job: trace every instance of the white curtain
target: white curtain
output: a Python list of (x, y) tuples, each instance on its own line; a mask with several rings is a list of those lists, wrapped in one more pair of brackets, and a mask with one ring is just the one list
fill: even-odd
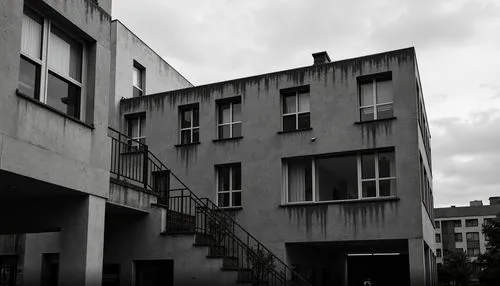
[(308, 93), (301, 93), (303, 94), (299, 94), (299, 112), (311, 111), (310, 110), (310, 94)]
[(66, 41), (57, 35), (52, 32), (50, 39), (50, 44), (49, 51), (50, 49), (49, 63), (49, 67), (59, 73), (66, 76), (70, 76), (70, 67), (71, 49), (71, 45)]
[(306, 176), (306, 166), (302, 164), (288, 164), (288, 202), (300, 202), (306, 200), (306, 184), (305, 180)]
[(42, 26), (40, 22), (25, 14), (24, 13), (22, 23), (22, 31), (21, 50), (28, 55), (41, 60), (42, 31)]

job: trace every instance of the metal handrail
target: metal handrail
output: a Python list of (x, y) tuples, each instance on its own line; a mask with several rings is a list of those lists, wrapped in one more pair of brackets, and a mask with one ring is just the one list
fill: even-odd
[[(169, 193), (175, 191), (187, 191), (191, 200), (200, 207), (204, 207), (208, 211), (215, 212), (223, 217), (225, 221), (230, 223), (230, 229), (226, 229), (228, 234), (245, 248), (249, 255), (258, 256), (257, 252), (250, 245), (256, 245), (258, 249), (264, 251), (273, 257), (274, 260), (281, 266), (284, 271), (284, 275), (275, 269), (273, 269), (276, 275), (281, 281), (286, 283), (291, 282), (291, 285), (305, 285), (309, 286), (312, 284), (297, 273), (258, 240), (243, 227), (208, 198), (200, 198), (176, 175), (157, 157), (149, 150), (147, 145), (124, 134), (110, 127), (109, 128), (110, 132), (109, 136), (113, 139), (112, 150), (112, 164), (110, 172), (119, 178), (121, 177), (139, 184), (149, 191), (160, 197), (164, 195), (159, 191), (154, 189), (152, 175), (156, 171), (168, 171), (171, 176), (181, 185), (181, 188), (169, 189), (165, 191)], [(117, 152), (116, 147), (124, 144), (127, 146), (135, 146), (132, 151), (124, 154), (140, 154), (142, 157), (142, 175), (136, 177), (136, 173), (132, 174), (124, 173), (124, 170), (120, 169), (121, 163), (113, 165), (114, 160), (120, 162), (120, 158), (114, 158), (122, 156), (120, 147), (118, 149), (118, 154), (113, 154)], [(291, 281), (287, 281), (287, 271), (294, 278), (300, 280), (300, 284)], [(223, 225), (219, 218), (211, 212), (209, 216)], [(242, 233), (244, 237), (238, 237), (236, 230)], [(137, 161), (131, 160), (132, 164)]]

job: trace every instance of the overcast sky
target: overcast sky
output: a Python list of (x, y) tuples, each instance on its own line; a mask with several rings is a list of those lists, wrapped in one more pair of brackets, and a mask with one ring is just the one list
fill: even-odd
[(303, 66), (312, 64), (311, 53), (327, 50), (333, 61), (412, 46), (416, 49), (432, 137), (435, 206), (439, 207), (453, 205), (467, 205), (470, 200), (479, 199), (485, 201), (491, 196), (500, 196), (500, 1), (495, 0), (247, 0), (114, 0), (113, 5), (113, 16), (125, 24), (195, 85)]

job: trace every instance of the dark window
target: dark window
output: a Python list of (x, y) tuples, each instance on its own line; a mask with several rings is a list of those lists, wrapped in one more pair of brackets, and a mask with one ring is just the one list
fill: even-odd
[(71, 83), (56, 75), (49, 71), (47, 91), (47, 104), (67, 114), (76, 118), (80, 118), (80, 87)]
[(312, 186), (312, 161), (309, 157), (305, 159), (295, 159), (287, 161), (288, 176), (287, 180), (288, 192), (287, 194), (288, 198), (288, 202), (299, 202), (312, 201), (313, 197)]
[(462, 227), (462, 223), (461, 220), (452, 220), (451, 223), (452, 223), (454, 227)]
[(442, 257), (442, 250), (440, 249), (436, 249), (436, 256), (438, 257)]
[(479, 241), (479, 232), (468, 232), (467, 231), (466, 236), (467, 241)]
[(290, 131), (308, 129), (310, 128), (310, 97), (309, 86), (295, 89), (290, 89), (281, 92), (282, 104), (282, 125), (283, 131)]
[(137, 97), (142, 96), (144, 95), (145, 77), (145, 68), (141, 66), (141, 65), (134, 61), (133, 68), (133, 97)]
[(440, 221), (435, 221), (435, 228), (438, 229), (440, 228)]
[(465, 226), (468, 227), (474, 227), (478, 226), (478, 219), (466, 219), (465, 222)]
[(362, 195), (363, 198), (374, 197), (382, 197), (396, 195), (396, 185), (395, 162), (394, 152), (387, 152), (365, 153), (361, 155), (361, 173)]
[(360, 113), (361, 121), (375, 120), (393, 117), (393, 100), (392, 81), (389, 79), (373, 79), (371, 80), (365, 80), (359, 83), (360, 105)]
[(436, 243), (440, 243), (441, 241), (441, 235), (439, 234), (434, 235), (437, 237), (435, 237)]
[(454, 233), (454, 238), (455, 242), (461, 242), (463, 241), (463, 237), (462, 233)]
[(19, 85), (19, 91), (25, 95), (32, 97), (36, 99), (39, 99), (40, 74), (40, 65), (37, 64), (30, 60), (26, 57), (21, 56), (20, 62)]
[(480, 248), (467, 248), (467, 252), (468, 256), (473, 257), (478, 257), (480, 254)]
[(237, 207), (242, 206), (241, 181), (241, 164), (232, 164), (230, 165), (216, 166), (217, 178), (217, 190), (218, 196), (217, 198), (219, 207)]
[(145, 129), (146, 123), (146, 119), (144, 114), (138, 114), (136, 115), (128, 115), (126, 118), (127, 131), (127, 135), (134, 140), (129, 140), (129, 145), (138, 148), (140, 144), (141, 143), (146, 144)]
[(357, 161), (357, 156), (355, 155), (340, 156), (321, 158), (316, 159), (316, 169), (318, 189), (318, 200), (323, 201), (357, 199), (358, 195)]
[(180, 143), (183, 144), (198, 143), (200, 138), (199, 137), (199, 108), (197, 104), (195, 105), (191, 105), (184, 107), (180, 107)]
[(218, 138), (223, 139), (239, 137), (242, 135), (241, 107), (241, 98), (238, 98), (232, 101), (225, 101), (218, 103)]

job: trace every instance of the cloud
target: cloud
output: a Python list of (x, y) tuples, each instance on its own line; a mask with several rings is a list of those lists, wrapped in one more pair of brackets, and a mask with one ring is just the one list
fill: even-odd
[(431, 121), (433, 129), (433, 141), (434, 189), (436, 205), (463, 204), (469, 200), (480, 199), (485, 199), (491, 196), (500, 195), (500, 178), (497, 171), (500, 164), (500, 132), (498, 128), (500, 124), (500, 109), (492, 109), (474, 114), (466, 118), (447, 118)]

